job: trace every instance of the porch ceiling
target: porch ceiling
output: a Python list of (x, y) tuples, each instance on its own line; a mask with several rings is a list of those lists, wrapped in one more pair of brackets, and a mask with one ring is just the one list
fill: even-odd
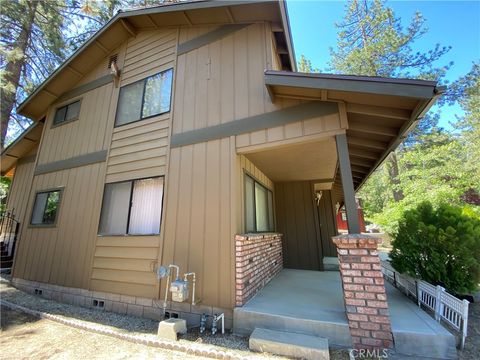
[(337, 162), (337, 156), (335, 139), (331, 137), (318, 141), (298, 144), (246, 154), (246, 157), (251, 161), (269, 177), (273, 182), (288, 181), (319, 180), (330, 180), (334, 178), (336, 172)]
[[(265, 84), (273, 101), (278, 98), (293, 98), (305, 100), (315, 100), (339, 102), (345, 104), (346, 114), (348, 121), (348, 128), (346, 132), (353, 180), (355, 190), (359, 189), (370, 175), (405, 138), (445, 89), (436, 87), (436, 82), (418, 80), (324, 74), (308, 74), (295, 72), (275, 71), (265, 71)], [(340, 176), (335, 176), (336, 181), (334, 187), (336, 198), (340, 203), (343, 196)]]

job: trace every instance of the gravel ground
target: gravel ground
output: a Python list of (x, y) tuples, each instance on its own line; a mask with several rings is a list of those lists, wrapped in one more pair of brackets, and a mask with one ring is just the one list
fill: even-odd
[(156, 359), (178, 360), (203, 359), (188, 354), (131, 343), (111, 337), (77, 329), (44, 319), (39, 319), (33, 316), (1, 306), (1, 332), (0, 345), (2, 349), (0, 353), (0, 359), (27, 359), (31, 358), (40, 359)]
[[(59, 303), (36, 296), (25, 293), (10, 286), (2, 274), (3, 279), (0, 282), (0, 295), (2, 299), (27, 308), (59, 316), (68, 319), (74, 319), (83, 323), (92, 324), (100, 324), (112, 330), (122, 333), (138, 336), (148, 340), (157, 340), (156, 334), (158, 326), (158, 321), (140, 318), (108, 312), (100, 310), (79, 307), (67, 304)], [(185, 335), (180, 338), (179, 343), (184, 344), (194, 344), (208, 350), (225, 351), (233, 355), (246, 357), (250, 359), (273, 359), (277, 360), (288, 358), (265, 354), (252, 353), (248, 348), (248, 338), (238, 336), (228, 333), (223, 335), (219, 334), (213, 336), (209, 334), (199, 334), (197, 329), (192, 329)], [(132, 344), (123, 340), (127, 349)], [(64, 328), (68, 328), (67, 326), (56, 324)]]
[(480, 301), (475, 303), (470, 303), (469, 308), (468, 329), (466, 341), (464, 349), (460, 351), (458, 351), (460, 360), (478, 360), (480, 356)]

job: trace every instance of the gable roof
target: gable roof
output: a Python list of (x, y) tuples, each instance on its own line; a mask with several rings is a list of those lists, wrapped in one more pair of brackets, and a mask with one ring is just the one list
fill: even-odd
[(194, 1), (168, 4), (147, 8), (119, 12), (61, 65), (23, 102), (19, 105), (17, 112), (36, 121), (42, 117), (50, 105), (54, 102), (65, 92), (73, 87), (103, 59), (130, 37), (143, 30), (151, 30), (161, 27), (169, 27), (211, 25), (246, 24), (264, 21), (269, 21), (277, 25), (274, 31), (277, 44), (277, 50), (285, 69), (295, 70), (295, 62), (286, 6), (283, 0), (257, 0), (253, 1), (239, 0), (200, 0)]

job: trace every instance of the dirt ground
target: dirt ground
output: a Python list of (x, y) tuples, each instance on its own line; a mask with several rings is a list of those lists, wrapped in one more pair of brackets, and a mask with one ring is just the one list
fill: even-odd
[(459, 360), (478, 360), (480, 356), (480, 302), (475, 303), (470, 303), (469, 307), (468, 330), (468, 334), (465, 346), (463, 350), (459, 352)]
[(107, 336), (92, 333), (43, 319), (39, 319), (24, 313), (1, 306), (0, 359), (103, 359), (160, 359), (177, 360), (204, 359), (201, 357), (197, 357), (182, 353), (132, 343)]

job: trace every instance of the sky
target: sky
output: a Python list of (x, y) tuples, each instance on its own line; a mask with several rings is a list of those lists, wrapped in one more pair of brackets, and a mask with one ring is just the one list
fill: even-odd
[[(444, 46), (451, 46), (452, 48), (438, 64), (443, 66), (451, 61), (455, 64), (447, 71), (446, 80), (452, 82), (464, 75), (471, 69), (473, 61), (480, 59), (480, 0), (464, 1), (438, 1), (425, 0), (421, 1), (389, 0), (386, 4), (392, 8), (396, 17), (402, 18), (402, 25), (407, 26), (412, 18), (416, 11), (420, 11), (426, 20), (428, 32), (414, 43), (413, 47), (414, 51), (427, 51), (433, 48), (438, 43)], [(294, 46), (297, 62), (301, 54), (311, 61), (314, 68), (318, 68), (322, 72), (327, 72), (330, 55), (329, 48), (336, 46), (337, 40), (335, 22), (341, 22), (345, 11), (346, 1), (308, 0), (287, 0), (287, 4)], [(455, 115), (461, 115), (462, 111), (459, 105), (441, 107), (440, 126), (450, 130), (451, 128), (450, 122), (455, 120)], [(439, 110), (435, 106), (432, 111)]]

